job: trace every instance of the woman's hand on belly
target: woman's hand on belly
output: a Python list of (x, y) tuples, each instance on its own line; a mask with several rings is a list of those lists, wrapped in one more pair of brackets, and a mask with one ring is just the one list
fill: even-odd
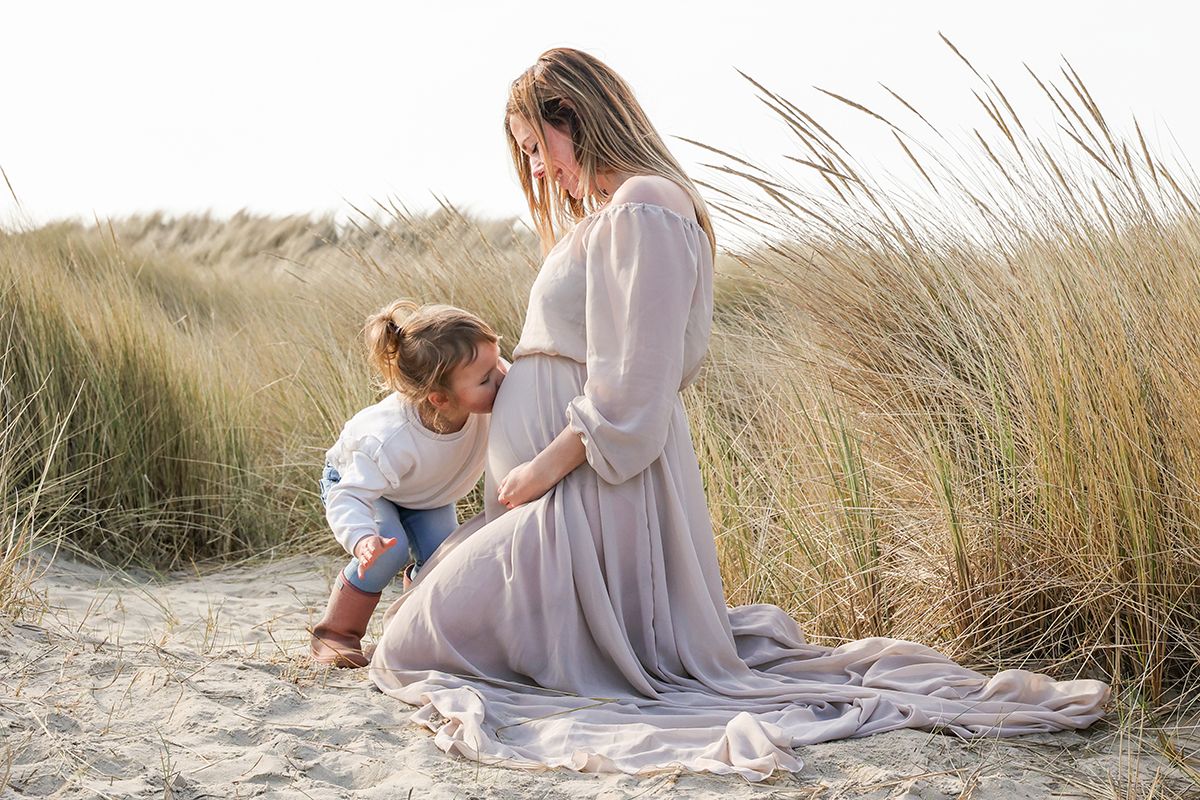
[(532, 460), (521, 464), (509, 471), (498, 486), (497, 499), (501, 504), (510, 509), (537, 499), (544, 495), (557, 481), (547, 480), (548, 476), (538, 474)]
[(506, 507), (511, 509), (542, 497), (563, 478), (586, 460), (585, 448), (578, 434), (570, 428), (565, 429), (543, 450), (533, 459), (518, 465), (508, 472), (498, 485), (497, 500)]

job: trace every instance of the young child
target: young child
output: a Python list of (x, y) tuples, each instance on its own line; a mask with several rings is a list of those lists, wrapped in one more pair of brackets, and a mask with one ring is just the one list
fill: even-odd
[(490, 410), (509, 365), (499, 356), (498, 336), (486, 323), (466, 311), (447, 305), (421, 305), (400, 299), (369, 318), (363, 331), (370, 361), (390, 395), (361, 411), (346, 423), (337, 442), (328, 452), (320, 485), (327, 520), (337, 540), (353, 558), (336, 579), (323, 619), (312, 629), (311, 652), (316, 662), (356, 668), (368, 664), (360, 643), (384, 587), (401, 571), (411, 554), (412, 562), (405, 570), (405, 589), (427, 559), (457, 526), (455, 503), (472, 489), (484, 470)]

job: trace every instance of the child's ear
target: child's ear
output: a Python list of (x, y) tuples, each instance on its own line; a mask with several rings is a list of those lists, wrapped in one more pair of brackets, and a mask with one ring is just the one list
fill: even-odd
[(436, 410), (443, 410), (450, 404), (450, 398), (444, 391), (433, 391), (427, 397), (428, 401)]

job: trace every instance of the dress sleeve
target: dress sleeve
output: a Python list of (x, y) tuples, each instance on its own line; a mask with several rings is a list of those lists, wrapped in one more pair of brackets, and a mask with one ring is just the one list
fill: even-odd
[(568, 426), (582, 437), (588, 462), (602, 480), (617, 485), (634, 477), (659, 458), (666, 444), (668, 429), (684, 376), (685, 336), (698, 280), (701, 228), (670, 210), (653, 204), (623, 204), (601, 212), (586, 235), (586, 291), (585, 312), (587, 380), (582, 394), (568, 403)]
[(374, 505), (379, 499), (398, 487), (406, 469), (404, 464), (399, 471), (393, 462), (399, 459), (388, 457), (378, 441), (369, 437), (348, 447), (339, 480), (330, 487), (326, 501), (326, 519), (336, 539), (350, 555), (354, 555), (354, 547), (361, 539), (378, 533), (378, 523), (376, 519)]

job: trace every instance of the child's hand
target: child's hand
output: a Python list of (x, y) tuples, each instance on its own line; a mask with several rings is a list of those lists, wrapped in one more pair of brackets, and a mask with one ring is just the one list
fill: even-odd
[(384, 538), (377, 535), (372, 535), (363, 538), (354, 546), (354, 554), (359, 562), (357, 574), (360, 579), (364, 579), (367, 570), (369, 570), (373, 562), (384, 552), (396, 544), (397, 538)]

